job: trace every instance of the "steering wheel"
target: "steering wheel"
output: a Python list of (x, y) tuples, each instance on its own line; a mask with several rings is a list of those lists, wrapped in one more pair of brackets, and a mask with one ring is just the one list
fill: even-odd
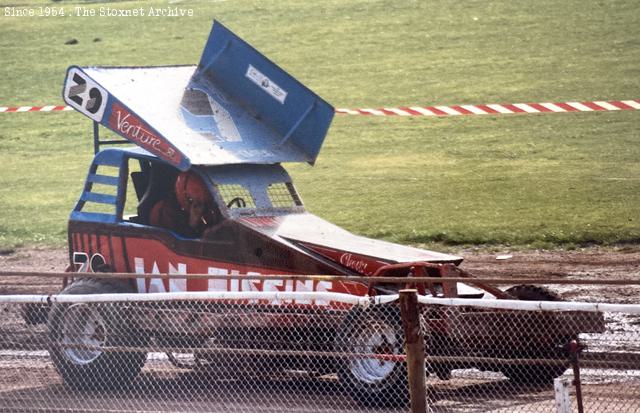
[(246, 202), (243, 198), (239, 197), (236, 197), (227, 203), (227, 207), (230, 208), (235, 204), (239, 208), (245, 208), (246, 206)]

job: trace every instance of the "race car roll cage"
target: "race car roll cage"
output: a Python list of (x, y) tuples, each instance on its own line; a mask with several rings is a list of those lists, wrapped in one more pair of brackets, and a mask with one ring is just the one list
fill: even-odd
[[(97, 152), (90, 168), (82, 194), (71, 215), (71, 219), (108, 223), (131, 222), (149, 226), (149, 217), (151, 209), (163, 196), (173, 191), (173, 183), (180, 170), (140, 148), (112, 149), (100, 150), (100, 145), (130, 144), (129, 141), (118, 140), (100, 141), (98, 129), (94, 122), (94, 147)], [(285, 169), (280, 164), (245, 164), (233, 165), (193, 166), (190, 170), (198, 174), (206, 184), (217, 208), (216, 212), (224, 219), (250, 215), (253, 216), (301, 213), (305, 211), (302, 201)], [(138, 201), (137, 216), (127, 217), (123, 214), (127, 195), (127, 182), (130, 175)], [(83, 211), (87, 203), (97, 203), (115, 206), (114, 215), (101, 212), (89, 212)], [(115, 196), (93, 191), (93, 184), (112, 186), (116, 188)], [(118, 176), (111, 176), (100, 173), (101, 166), (118, 168)], [(134, 160), (140, 162), (140, 171), (129, 172), (129, 160)]]

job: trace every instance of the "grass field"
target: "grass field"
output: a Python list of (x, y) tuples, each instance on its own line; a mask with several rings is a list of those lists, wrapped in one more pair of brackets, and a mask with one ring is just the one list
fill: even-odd
[[(0, 106), (61, 104), (60, 89), (68, 65), (155, 65), (196, 63), (215, 17), (337, 107), (381, 107), (385, 106), (632, 99), (640, 96), (640, 1), (623, 1), (417, 1), (239, 1), (51, 2), (39, 0), (0, 1)], [(289, 167), (309, 210), (357, 233), (413, 244), (506, 244), (523, 248), (640, 242), (640, 176), (639, 111), (622, 112), (436, 118), (364, 117), (337, 116), (315, 167), (296, 165)], [(64, 245), (67, 217), (80, 191), (92, 154), (90, 121), (76, 112), (0, 114), (0, 246), (7, 248), (20, 244)], [(90, 8), (180, 7), (194, 9), (194, 17), (72, 17), (75, 5)], [(9, 5), (19, 8), (64, 7), (66, 17), (6, 17)], [(63, 44), (74, 37), (76, 45)]]

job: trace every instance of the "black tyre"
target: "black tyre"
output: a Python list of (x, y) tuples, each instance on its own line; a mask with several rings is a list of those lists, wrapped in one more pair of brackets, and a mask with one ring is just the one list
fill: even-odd
[(561, 297), (556, 293), (542, 286), (530, 285), (518, 285), (511, 287), (505, 291), (516, 299), (527, 301), (563, 301)]
[[(87, 303), (65, 304), (56, 303), (49, 314), (48, 324), (50, 340), (49, 351), (56, 369), (67, 385), (75, 389), (102, 389), (126, 387), (139, 373), (146, 360), (146, 352), (136, 351), (101, 351), (105, 347), (128, 347), (143, 346), (147, 344), (146, 336), (138, 331), (134, 318), (128, 309), (121, 304), (101, 303)], [(84, 294), (129, 293), (134, 292), (132, 287), (118, 280), (91, 279), (80, 279), (63, 290), (61, 294)]]
[(380, 305), (367, 309), (356, 307), (350, 311), (337, 334), (335, 346), (337, 351), (352, 354), (371, 354), (372, 357), (355, 358), (342, 357), (338, 359), (338, 374), (341, 384), (360, 405), (370, 407), (392, 407), (407, 406), (409, 399), (406, 362), (393, 360), (393, 356), (404, 354), (404, 337), (399, 309), (396, 305)]
[[(507, 365), (500, 368), (501, 372), (513, 382), (521, 384), (552, 384), (554, 379), (562, 375), (569, 366), (567, 345), (571, 337), (559, 335), (550, 337), (551, 343), (545, 347), (521, 349), (513, 354), (514, 358), (535, 358), (546, 359), (561, 362), (558, 364)], [(516, 299), (528, 301), (562, 301), (562, 299), (558, 294), (543, 287), (531, 285), (518, 285), (505, 290)], [(549, 325), (539, 327), (540, 330), (545, 329), (547, 332)], [(534, 332), (536, 327), (533, 327)]]

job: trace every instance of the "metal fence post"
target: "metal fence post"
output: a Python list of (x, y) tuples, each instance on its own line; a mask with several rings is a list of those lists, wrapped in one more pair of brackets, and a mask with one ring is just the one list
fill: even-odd
[(411, 403), (411, 413), (427, 413), (426, 388), (425, 356), (423, 335), (421, 330), (416, 289), (405, 289), (399, 291), (400, 299), (400, 307), (404, 333), (409, 387)]

